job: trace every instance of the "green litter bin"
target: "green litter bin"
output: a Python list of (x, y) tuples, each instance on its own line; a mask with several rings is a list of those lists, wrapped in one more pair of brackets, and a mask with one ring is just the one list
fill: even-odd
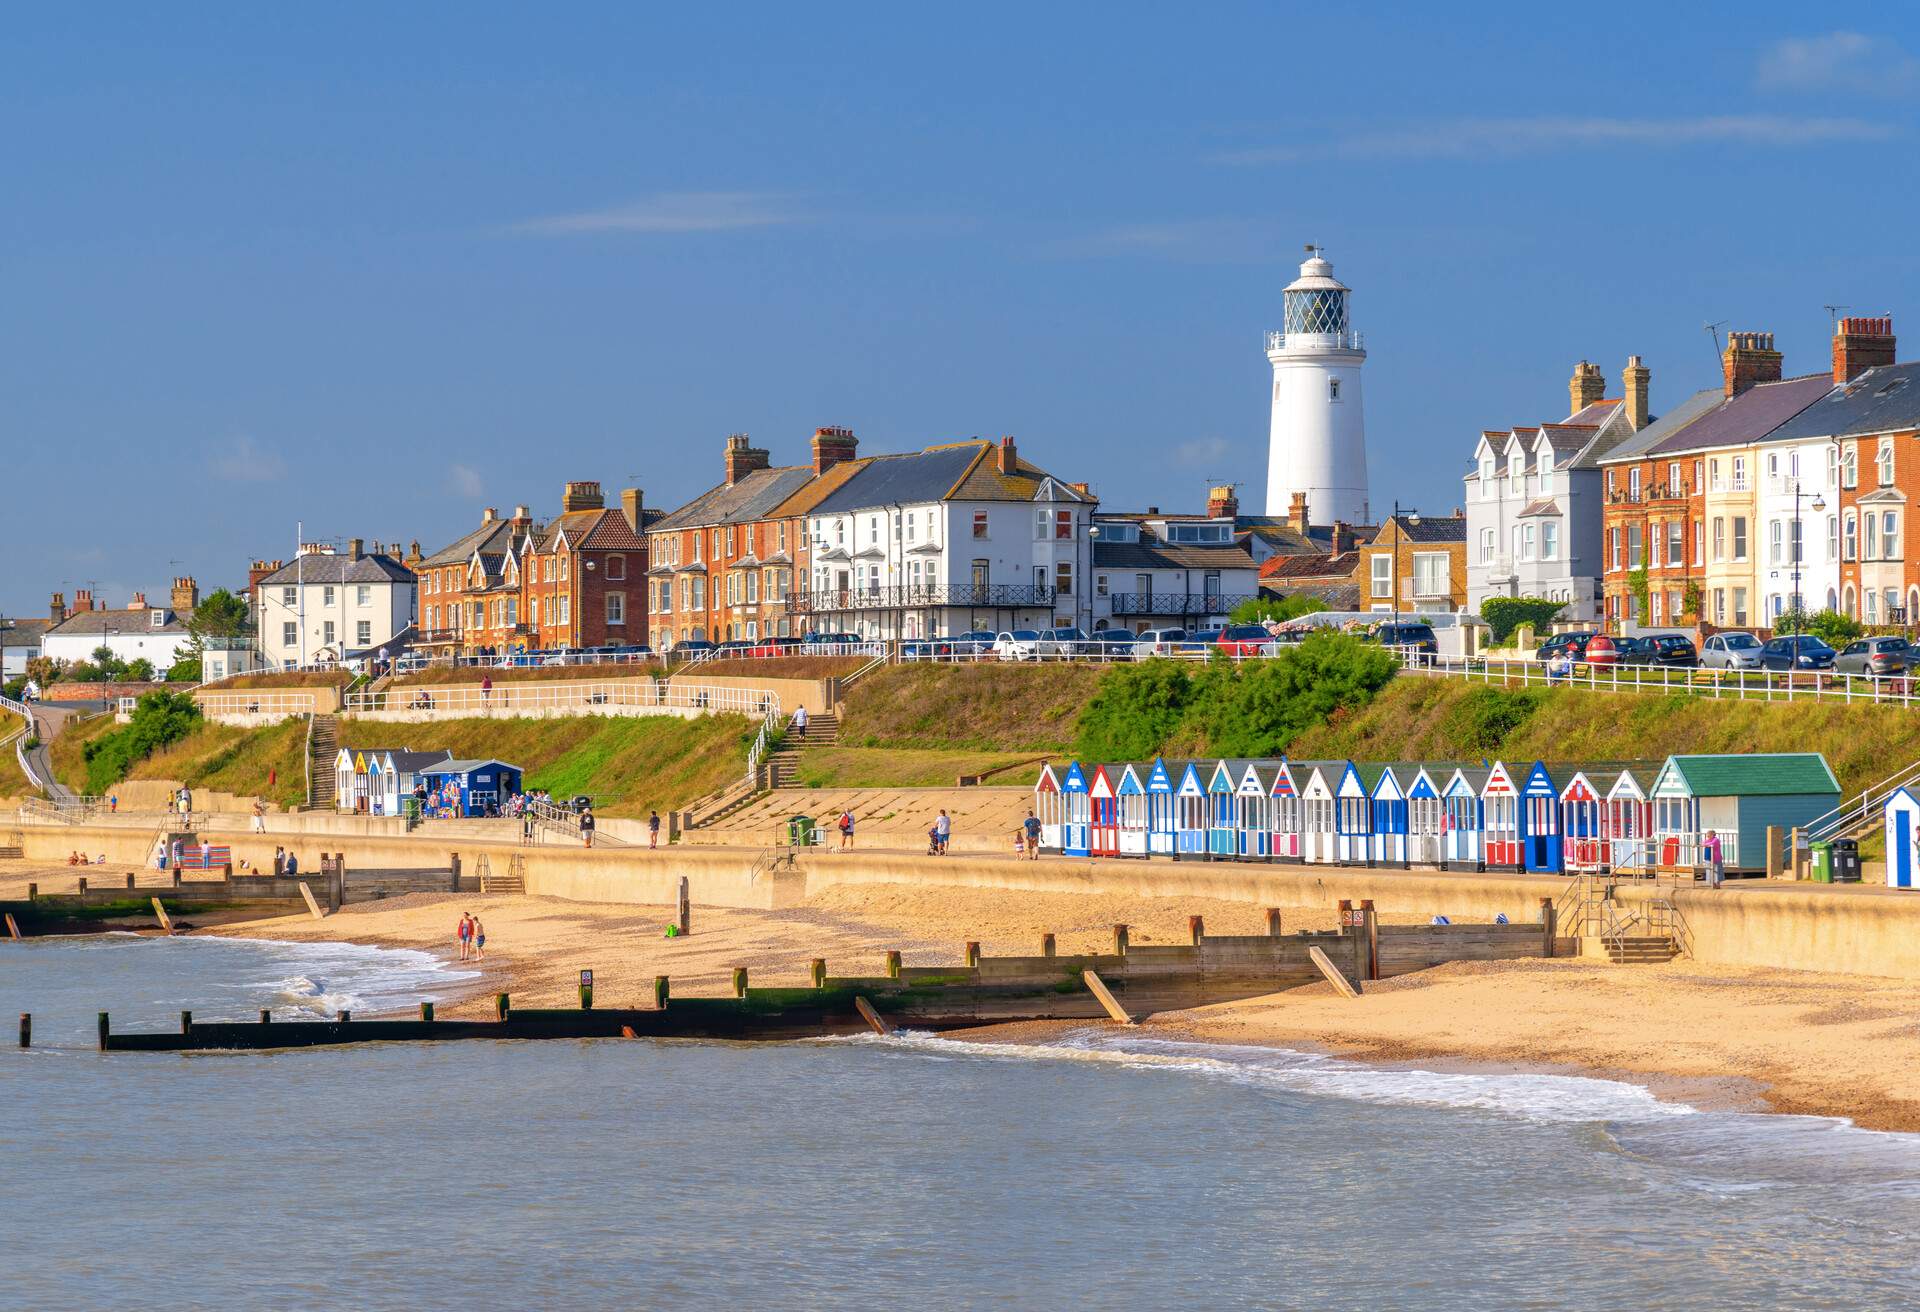
[(1820, 840), (1809, 843), (1811, 879), (1815, 882), (1832, 883), (1832, 845), (1830, 841)]
[(810, 846), (813, 841), (813, 834), (816, 828), (816, 824), (812, 817), (805, 815), (795, 815), (788, 822), (788, 841), (790, 846), (801, 847)]

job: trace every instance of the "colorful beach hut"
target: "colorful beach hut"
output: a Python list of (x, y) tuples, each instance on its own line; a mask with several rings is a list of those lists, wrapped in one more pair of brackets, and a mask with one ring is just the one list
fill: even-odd
[(1413, 865), (1438, 866), (1444, 859), (1445, 810), (1438, 787), (1427, 767), (1415, 767), (1411, 782), (1406, 785), (1407, 827), (1407, 861)]
[(1271, 828), (1270, 852), (1273, 856), (1285, 860), (1301, 860), (1302, 803), (1293, 763), (1283, 759), (1273, 766), (1271, 774), (1269, 817)]
[(1185, 762), (1175, 791), (1176, 809), (1174, 854), (1176, 859), (1205, 856), (1208, 852), (1209, 818), (1207, 783), (1201, 776), (1202, 762)]
[(1052, 763), (1045, 763), (1037, 779), (1034, 792), (1034, 814), (1041, 824), (1040, 845), (1044, 850), (1057, 851), (1061, 850), (1062, 819), (1062, 806), (1060, 790), (1060, 769)]
[(1243, 859), (1266, 860), (1272, 855), (1272, 782), (1275, 766), (1267, 763), (1249, 762), (1242, 772), (1236, 798), (1238, 825), (1236, 854)]
[(1173, 855), (1176, 851), (1177, 812), (1178, 800), (1176, 795), (1181, 771), (1177, 765), (1171, 767), (1163, 758), (1156, 758), (1149, 770), (1145, 781), (1147, 820), (1147, 852), (1151, 855)]
[(1238, 818), (1240, 773), (1249, 762), (1225, 759), (1216, 761), (1208, 779), (1208, 815), (1207, 854), (1213, 858), (1238, 856), (1239, 830)]
[(1061, 853), (1067, 856), (1091, 856), (1091, 832), (1089, 796), (1089, 781), (1080, 762), (1070, 762), (1059, 782), (1061, 813)]
[(1345, 770), (1345, 762), (1317, 762), (1295, 766), (1308, 771), (1300, 793), (1303, 807), (1302, 858), (1309, 863), (1332, 864), (1336, 859), (1336, 837), (1337, 823), (1335, 790)]
[(1137, 766), (1130, 763), (1122, 768), (1116, 787), (1118, 812), (1118, 829), (1117, 842), (1119, 855), (1144, 857), (1148, 853), (1149, 821), (1146, 789)]
[(1661, 767), (1660, 761), (1632, 762), (1621, 768), (1607, 794), (1608, 836), (1611, 849), (1610, 866), (1613, 871), (1638, 873), (1651, 871), (1655, 865), (1651, 849), (1652, 808), (1648, 796), (1649, 790)]
[(1118, 793), (1115, 779), (1110, 775), (1108, 766), (1103, 764), (1095, 766), (1088, 787), (1088, 798), (1090, 818), (1090, 855), (1097, 857), (1119, 856), (1119, 834)]
[(1564, 865), (1568, 873), (1600, 872), (1610, 866), (1612, 857), (1606, 795), (1612, 784), (1612, 773), (1597, 767), (1575, 769), (1560, 793)]
[(1529, 769), (1521, 787), (1524, 869), (1538, 873), (1561, 873), (1563, 868), (1560, 817), (1560, 789), (1545, 763), (1536, 761)]
[(1817, 753), (1755, 753), (1669, 756), (1650, 790), (1659, 863), (1662, 868), (1689, 871), (1700, 867), (1705, 837), (1711, 832), (1720, 838), (1722, 866), (1728, 871), (1765, 872), (1767, 828), (1774, 825), (1784, 830), (1806, 826), (1836, 806), (1841, 790), (1824, 757)]
[(1489, 868), (1522, 868), (1524, 861), (1520, 821), (1519, 792), (1506, 765), (1496, 760), (1488, 769), (1481, 791), (1483, 840), (1482, 847), (1484, 863)]
[(1916, 875), (1920, 870), (1920, 800), (1904, 786), (1889, 796), (1883, 807), (1885, 834), (1886, 880), (1889, 887), (1907, 889), (1916, 888)]
[(1484, 870), (1486, 861), (1484, 845), (1484, 790), (1492, 772), (1487, 767), (1459, 767), (1452, 772), (1440, 793), (1444, 809), (1442, 856), (1443, 865), (1449, 866), (1471, 864)]
[[(1342, 762), (1335, 791), (1336, 803), (1336, 829), (1335, 860), (1339, 865), (1370, 864), (1372, 833), (1371, 798), (1371, 782), (1354, 762)], [(1380, 767), (1368, 766), (1369, 775)]]
[(502, 803), (513, 794), (521, 791), (522, 773), (521, 768), (492, 758), (486, 759), (444, 759), (422, 771), (421, 780), (428, 792), (430, 808), (444, 814), (473, 817), (497, 814)]
[(1373, 764), (1358, 767), (1362, 782), (1368, 786), (1370, 803), (1370, 858), (1373, 862), (1408, 865), (1408, 807), (1401, 772), (1410, 776), (1417, 767), (1405, 765)]

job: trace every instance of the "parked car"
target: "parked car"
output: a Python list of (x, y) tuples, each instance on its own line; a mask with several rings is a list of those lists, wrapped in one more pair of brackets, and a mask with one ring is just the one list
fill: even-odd
[(1581, 654), (1573, 658), (1590, 666), (1614, 666), (1624, 663), (1620, 643), (1626, 640), (1615, 639), (1609, 635), (1596, 633), (1589, 636), (1583, 647)]
[(1712, 635), (1706, 641), (1701, 651), (1700, 664), (1707, 668), (1738, 669), (1754, 669), (1760, 667), (1762, 644), (1753, 634), (1741, 631), (1730, 631)]
[(1134, 659), (1143, 659), (1153, 656), (1170, 656), (1182, 648), (1188, 636), (1182, 627), (1147, 629), (1135, 638), (1133, 651)]
[(797, 654), (803, 651), (804, 645), (801, 639), (788, 636), (769, 636), (750, 642), (746, 655), (758, 658), (766, 658)]
[(1241, 656), (1270, 655), (1276, 646), (1273, 636), (1262, 624), (1233, 625), (1220, 630), (1216, 643), (1219, 649), (1229, 654)]
[(1657, 667), (1684, 668), (1694, 668), (1699, 662), (1698, 653), (1692, 640), (1684, 635), (1668, 634), (1655, 634), (1639, 640), (1645, 647), (1646, 658), (1639, 663)]
[(977, 656), (991, 653), (998, 635), (992, 630), (965, 631), (951, 639), (951, 650), (954, 655)]
[(837, 632), (808, 633), (803, 640), (804, 645), (810, 646), (823, 645), (848, 645), (866, 642), (858, 633)]
[(1216, 648), (1222, 630), (1218, 628), (1198, 630), (1190, 633), (1186, 641), (1180, 645), (1180, 650), (1187, 652), (1210, 652)]
[(1070, 626), (1045, 629), (1039, 632), (1035, 653), (1042, 656), (1058, 656), (1069, 657), (1094, 654), (1097, 648), (1090, 638), (1079, 628)]
[(1093, 653), (1107, 660), (1133, 660), (1137, 639), (1130, 630), (1109, 628), (1092, 634), (1091, 647)]
[(1593, 631), (1577, 631), (1551, 635), (1537, 650), (1535, 658), (1543, 663), (1564, 655), (1577, 662), (1584, 658), (1587, 643), (1597, 634)]
[(992, 651), (1002, 660), (1036, 660), (1040, 635), (1037, 631), (1024, 629), (998, 633)]
[(1920, 652), (1902, 636), (1879, 636), (1859, 639), (1845, 646), (1836, 657), (1833, 666), (1835, 672), (1882, 677), (1907, 674), (1914, 664), (1920, 661)]
[(1802, 634), (1769, 639), (1762, 647), (1759, 658), (1761, 668), (1772, 670), (1832, 670), (1837, 654), (1824, 640), (1812, 635)]
[(672, 654), (683, 659), (688, 659), (703, 652), (713, 652), (716, 648), (715, 644), (708, 640), (685, 640), (675, 645), (671, 650)]
[(1371, 639), (1384, 645), (1400, 648), (1408, 648), (1424, 654), (1438, 655), (1437, 637), (1428, 623), (1389, 622), (1376, 626), (1370, 635)]
[(900, 645), (900, 655), (902, 659), (931, 659), (944, 657), (951, 654), (953, 649), (951, 641), (944, 638), (904, 639)]

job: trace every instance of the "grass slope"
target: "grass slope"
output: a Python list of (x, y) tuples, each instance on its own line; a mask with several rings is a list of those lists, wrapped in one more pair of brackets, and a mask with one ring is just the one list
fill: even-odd
[(891, 666), (866, 677), (850, 691), (841, 722), (841, 745), (849, 747), (921, 748), (980, 753), (1062, 752), (1073, 739), (1080, 711), (1092, 695), (1106, 668), (1094, 665), (987, 663), (966, 665)]
[(1526, 760), (1618, 759), (1676, 754), (1757, 751), (1819, 751), (1827, 757), (1848, 796), (1920, 757), (1920, 714), (1890, 706), (1716, 700), (1696, 697), (1613, 694), (1567, 688), (1509, 691), (1457, 680), (1404, 677), (1395, 679), (1366, 707), (1340, 715), (1296, 738), (1288, 750), (1298, 758), (1477, 760), (1484, 756)]
[[(977, 774), (1028, 759), (1032, 753), (979, 752), (936, 749), (826, 747), (809, 750), (801, 756), (797, 779), (802, 786), (846, 788), (914, 787), (954, 787), (959, 776)], [(1013, 773), (992, 783), (1021, 785), (1028, 782), (1035, 772)]]

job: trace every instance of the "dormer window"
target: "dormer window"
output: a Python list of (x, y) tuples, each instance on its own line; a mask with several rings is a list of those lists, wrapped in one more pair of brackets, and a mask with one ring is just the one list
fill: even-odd
[(1523, 453), (1517, 449), (1509, 452), (1509, 479), (1511, 490), (1516, 494), (1523, 494), (1525, 489), (1525, 462)]
[(151, 621), (151, 626), (155, 629), (163, 628), (167, 619), (167, 612), (162, 609), (156, 608), (150, 611)]
[(1552, 478), (1554, 469), (1551, 448), (1541, 450), (1538, 459), (1539, 484), (1538, 489), (1541, 495), (1549, 495), (1553, 492)]

